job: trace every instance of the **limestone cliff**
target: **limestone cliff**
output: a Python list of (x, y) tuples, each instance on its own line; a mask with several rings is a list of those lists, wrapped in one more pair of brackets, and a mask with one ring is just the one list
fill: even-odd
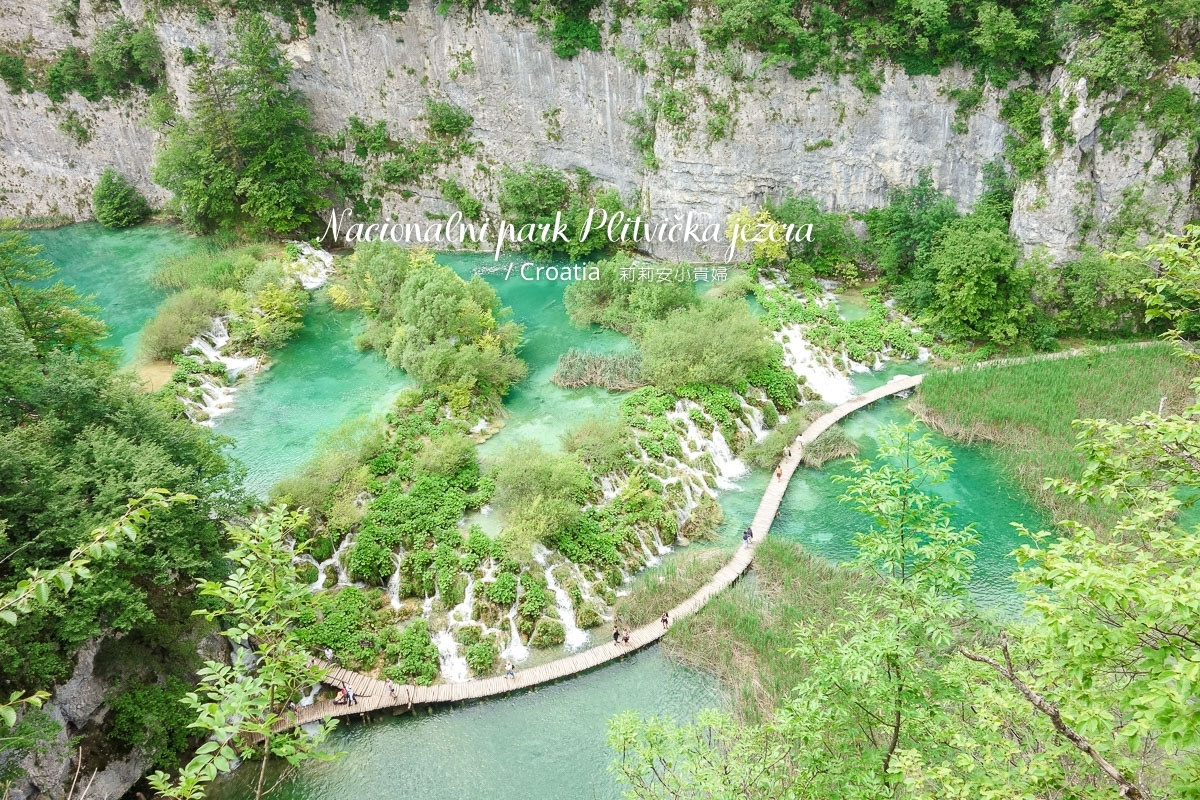
[[(915, 78), (889, 67), (879, 95), (865, 95), (844, 79), (795, 80), (778, 68), (761, 70), (758, 55), (741, 53), (742, 72), (756, 77), (736, 83), (706, 66), (698, 19), (676, 24), (667, 35), (698, 50), (696, 73), (674, 87), (693, 94), (699, 86), (731, 101), (733, 137), (712, 142), (704, 131), (705, 105), (698, 102), (684, 126), (657, 121), (654, 150), (661, 167), (647, 173), (634, 146), (630, 116), (643, 108), (652, 78), (625, 65), (611, 47), (566, 61), (556, 57), (530, 24), (481, 11), (439, 16), (432, 0), (423, 0), (395, 23), (361, 15), (345, 19), (320, 11), (312, 33), (285, 37), (287, 53), (297, 67), (292, 81), (308, 98), (320, 131), (334, 134), (353, 114), (365, 121), (386, 119), (393, 137), (418, 135), (426, 98), (447, 99), (472, 113), (479, 155), (447, 171), (494, 208), (494, 165), (539, 161), (561, 168), (582, 167), (623, 192), (637, 191), (656, 216), (691, 211), (718, 216), (788, 189), (815, 197), (830, 209), (861, 209), (883, 204), (890, 186), (909, 185), (921, 168), (930, 168), (937, 185), (968, 209), (982, 190), (982, 168), (1002, 152), (1007, 129), (999, 116), (999, 93), (991, 89), (965, 124), (956, 126), (955, 103), (946, 92), (972, 85), (970, 76), (959, 69)], [(1080, 240), (1081, 230), (1101, 230), (1133, 190), (1166, 226), (1177, 227), (1190, 217), (1193, 145), (1175, 141), (1157, 150), (1153, 132), (1139, 130), (1121, 149), (1105, 149), (1096, 134), (1101, 102), (1082, 102), (1070, 121), (1071, 144), (1057, 148), (1046, 134), (1052, 157), (1042, 180), (1027, 182), (1018, 193), (1012, 231), (1027, 248), (1045, 244), (1057, 255)], [(149, 180), (156, 135), (144, 122), (146, 98), (91, 104), (76, 96), (67, 105), (90, 127), (91, 140), (80, 145), (57, 127), (67, 109), (54, 109), (44, 95), (13, 95), (0, 90), (0, 215), (89, 217), (91, 187), (105, 166), (116, 166), (157, 202), (166, 198)], [(205, 42), (219, 54), (228, 38), (228, 18), (204, 23), (169, 9), (160, 12), (156, 28), (167, 57), (169, 82), (186, 107), (187, 77), (180, 52)], [(35, 5), (16, 8), (0, 19), (0, 43), (32, 39), (34, 52), (43, 56), (85, 41), (52, 20), (49, 9)], [(427, 188), (406, 200), (394, 192), (384, 198), (384, 218), (421, 219), (422, 213), (448, 210), (437, 190)], [(96, 30), (113, 13), (99, 14), (84, 0), (79, 30)], [(1048, 82), (1080, 96), (1086, 88), (1057, 73)], [(642, 43), (629, 23), (619, 42), (636, 53)], [(145, 14), (139, 0), (121, 0), (125, 15), (138, 20)], [(692, 256), (694, 246), (663, 247), (659, 255)]]

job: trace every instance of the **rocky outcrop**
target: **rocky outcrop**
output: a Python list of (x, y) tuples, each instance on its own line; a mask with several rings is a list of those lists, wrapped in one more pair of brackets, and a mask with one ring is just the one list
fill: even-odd
[[(956, 126), (955, 103), (946, 93), (973, 84), (961, 69), (915, 78), (889, 67), (878, 95), (865, 95), (844, 79), (795, 80), (778, 68), (762, 71), (759, 56), (742, 53), (738, 70), (756, 78), (736, 84), (708, 64), (696, 19), (675, 25), (669, 36), (698, 50), (696, 74), (675, 84), (693, 107), (684, 125), (657, 124), (654, 152), (662, 166), (647, 173), (633, 143), (632, 115), (643, 109), (652, 78), (627, 66), (609, 47), (604, 53), (584, 52), (570, 62), (558, 59), (529, 23), (478, 11), (438, 15), (432, 0), (424, 0), (392, 23), (361, 15), (343, 19), (321, 9), (311, 35), (297, 35), (281, 26), (289, 56), (297, 68), (292, 81), (308, 98), (321, 132), (340, 131), (352, 114), (365, 121), (385, 119), (393, 136), (420, 136), (425, 99), (448, 99), (471, 112), (481, 154), (449, 171), (478, 196), (494, 202), (495, 166), (532, 161), (584, 169), (627, 193), (639, 191), (644, 207), (661, 217), (694, 212), (715, 217), (787, 190), (813, 195), (830, 209), (863, 209), (884, 203), (889, 187), (909, 184), (920, 169), (929, 168), (937, 185), (968, 209), (982, 191), (982, 168), (1002, 152), (1007, 129), (999, 117), (999, 94), (991, 89), (963, 128)], [(0, 150), (0, 214), (89, 216), (89, 191), (104, 166), (117, 166), (157, 201), (164, 195), (149, 182), (155, 135), (144, 125), (145, 98), (94, 106), (74, 97), (69, 107), (91, 127), (92, 141), (79, 145), (56, 126), (65, 109), (53, 109), (44, 96), (0, 94), (4, 138)], [(1101, 226), (1119, 211), (1131, 186), (1175, 228), (1189, 216), (1190, 173), (1191, 145), (1177, 142), (1157, 150), (1153, 135), (1142, 130), (1118, 150), (1102, 147), (1095, 132), (1101, 104), (1081, 103), (1071, 122), (1075, 143), (1056, 152), (1042, 179), (1021, 187), (1012, 230), (1027, 247), (1046, 245), (1057, 255), (1077, 242), (1089, 216)], [(229, 20), (198, 23), (194, 17), (163, 9), (156, 27), (167, 55), (169, 83), (186, 105), (187, 77), (180, 53), (203, 42), (220, 53), (228, 42)], [(31, 37), (44, 55), (78, 42), (43, 9), (24, 6), (0, 21), (0, 42)], [(392, 192), (385, 199), (382, 217), (417, 220), (448, 209), (433, 182), (408, 200)], [(700, 87), (731, 104), (732, 138), (710, 141)], [(658, 255), (695, 256), (695, 245), (665, 245)], [(640, 36), (627, 24), (621, 43), (637, 51)], [(1079, 95), (1085, 89), (1056, 74), (1050, 82)], [(80, 29), (100, 23), (84, 0)], [(141, 3), (123, 0), (126, 15), (141, 17)]]

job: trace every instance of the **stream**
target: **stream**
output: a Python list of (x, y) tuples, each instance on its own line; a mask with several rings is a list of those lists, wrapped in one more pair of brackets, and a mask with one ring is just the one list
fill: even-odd
[[(714, 678), (669, 662), (656, 646), (578, 678), (505, 699), (412, 716), (381, 719), (372, 724), (338, 726), (331, 743), (347, 755), (334, 762), (307, 765), (287, 778), (274, 798), (378, 800), (420, 796), (423, 800), (617, 798), (621, 790), (607, 769), (612, 756), (604, 742), (608, 719), (625, 709), (689, 720), (698, 710), (727, 702)], [(215, 420), (214, 430), (231, 438), (230, 452), (246, 466), (246, 486), (260, 496), (312, 456), (321, 437), (350, 419), (384, 412), (395, 394), (411, 382), (373, 353), (357, 351), (352, 339), (360, 328), (355, 312), (336, 312), (319, 292), (308, 310), (302, 334), (273, 356), (271, 368), (239, 384), (233, 410)], [(525, 329), (524, 357), (530, 373), (506, 398), (507, 419), (502, 430), (479, 448), (484, 461), (515, 440), (532, 437), (548, 448), (558, 448), (560, 434), (590, 414), (614, 414), (622, 396), (597, 389), (564, 390), (549, 382), (559, 355), (568, 349), (617, 350), (629, 346), (626, 338), (611, 331), (574, 329), (564, 313), (561, 282), (504, 281), (502, 273), (485, 276)], [(139, 331), (164, 296), (147, 282), (161, 259), (196, 246), (195, 240), (167, 226), (145, 226), (118, 233), (88, 224), (32, 233), (67, 283), (94, 294), (112, 333), (108, 343), (125, 349), (124, 363), (130, 363)], [(1020, 542), (1010, 521), (1035, 526), (1046, 522), (1019, 490), (1001, 479), (986, 448), (961, 446), (937, 436), (957, 458), (953, 478), (936, 491), (956, 503), (955, 518), (961, 525), (975, 520), (981, 540), (972, 591), (979, 602), (1005, 613), (1019, 608), (1010, 575), (1016, 564), (1007, 554)], [(836, 500), (844, 489), (832, 476), (849, 472), (844, 459), (819, 470), (801, 470), (792, 481), (773, 532), (836, 562), (853, 556), (851, 539), (865, 518)], [(715, 546), (734, 549), (772, 474), (752, 469), (718, 494), (726, 518)], [(903, 399), (888, 399), (858, 412), (842, 424), (867, 458), (876, 450), (875, 434), (881, 425), (912, 420)], [(918, 363), (890, 363), (878, 371), (853, 375), (853, 389), (860, 392), (923, 368)], [(236, 774), (214, 786), (209, 797), (226, 800), (244, 797), (248, 774)], [(438, 258), (467, 278), (475, 267), (495, 263), (485, 256), (443, 254)], [(845, 297), (838, 304), (847, 316), (857, 313), (857, 297)], [(503, 523), (493, 515), (475, 515), (493, 533)]]

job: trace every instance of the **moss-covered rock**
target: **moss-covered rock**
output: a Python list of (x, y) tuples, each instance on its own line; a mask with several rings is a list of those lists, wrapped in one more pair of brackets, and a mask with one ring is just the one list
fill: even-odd
[(539, 619), (535, 626), (529, 642), (530, 646), (537, 648), (545, 648), (560, 645), (565, 641), (565, 631), (561, 622), (545, 617)]

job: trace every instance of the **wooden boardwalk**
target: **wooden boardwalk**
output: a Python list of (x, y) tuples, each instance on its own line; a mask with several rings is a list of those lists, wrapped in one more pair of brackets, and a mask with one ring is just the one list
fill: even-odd
[[(339, 687), (345, 685), (354, 690), (356, 705), (337, 705), (328, 700), (299, 708), (288, 724), (302, 724), (326, 718), (364, 714), (383, 709), (402, 709), (494, 697), (527, 689), (587, 671), (653, 643), (663, 636), (667, 630), (657, 621), (632, 631), (629, 645), (609, 642), (537, 667), (517, 670), (514, 677), (492, 677), (459, 683), (446, 683), (429, 686), (397, 685), (395, 695), (389, 693), (386, 682), (320, 661), (329, 671), (325, 683)], [(776, 516), (782, 499), (792, 476), (800, 464), (803, 448), (845, 416), (881, 398), (915, 388), (922, 380), (922, 375), (902, 377), (856, 397), (818, 418), (794, 442), (791, 456), (780, 463), (781, 476), (772, 476), (751, 524), (754, 534), (752, 545), (738, 548), (731, 558), (705, 585), (668, 613), (672, 621), (695, 614), (713, 596), (733, 583), (750, 566), (756, 545), (764, 540)]]

